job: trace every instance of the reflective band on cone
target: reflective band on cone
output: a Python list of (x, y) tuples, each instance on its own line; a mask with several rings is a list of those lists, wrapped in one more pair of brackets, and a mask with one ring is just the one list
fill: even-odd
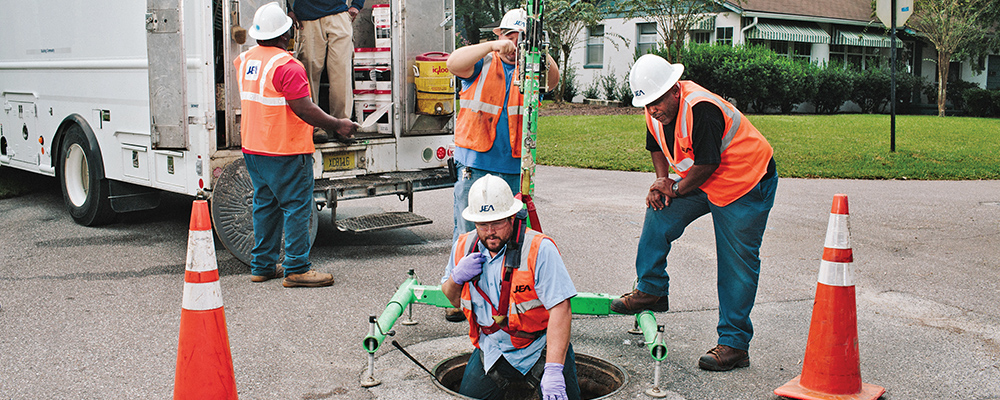
[(205, 200), (196, 200), (193, 206), (188, 243), (188, 247), (179, 334), (178, 353), (175, 376), (174, 399), (237, 399), (234, 371), (227, 331), (213, 239), (207, 204)]
[(875, 385), (865, 384), (861, 381), (857, 326), (855, 283), (856, 272), (853, 263), (853, 254), (850, 243), (847, 195), (839, 194), (834, 197), (819, 273), (817, 287), (802, 373), (774, 391), (776, 395), (798, 399), (821, 400), (877, 399), (885, 392), (884, 388)]

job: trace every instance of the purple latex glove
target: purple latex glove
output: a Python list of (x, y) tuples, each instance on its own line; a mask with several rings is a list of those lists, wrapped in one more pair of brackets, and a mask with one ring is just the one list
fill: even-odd
[(564, 364), (554, 363), (546, 363), (540, 384), (543, 400), (568, 400), (563, 372)]
[(481, 273), (483, 265), (486, 259), (486, 256), (479, 252), (473, 252), (462, 258), (452, 270), (451, 277), (457, 284), (462, 285)]

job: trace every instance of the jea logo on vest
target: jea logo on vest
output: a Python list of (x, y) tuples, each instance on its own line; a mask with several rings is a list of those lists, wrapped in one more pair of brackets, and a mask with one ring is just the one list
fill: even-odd
[(258, 79), (261, 64), (261, 60), (248, 60), (247, 63), (247, 67), (246, 72), (244, 78), (250, 81), (254, 81)]
[(516, 293), (527, 292), (531, 291), (531, 287), (528, 285), (516, 285), (516, 286), (513, 291), (513, 293)]

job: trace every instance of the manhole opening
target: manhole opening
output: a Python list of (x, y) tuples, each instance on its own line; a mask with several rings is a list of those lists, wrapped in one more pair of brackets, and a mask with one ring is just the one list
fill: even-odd
[[(593, 399), (602, 399), (615, 393), (627, 384), (627, 375), (621, 368), (605, 360), (584, 354), (576, 353), (577, 374), (581, 390), (581, 397), (586, 400)], [(467, 353), (443, 361), (434, 367), (434, 374), (439, 380), (435, 383), (439, 388), (456, 396), (467, 398), (458, 393), (466, 365), (471, 354)], [(539, 398), (536, 391), (526, 384), (511, 385), (504, 400), (533, 400)]]

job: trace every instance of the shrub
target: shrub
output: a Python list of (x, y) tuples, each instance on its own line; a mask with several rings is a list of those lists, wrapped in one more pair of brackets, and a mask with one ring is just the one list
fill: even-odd
[(599, 82), (599, 78), (598, 80), (592, 81), (590, 85), (584, 90), (583, 95), (586, 98), (594, 99), (598, 99), (600, 95)]
[(723, 97), (730, 97), (729, 93), (732, 85), (721, 81), (718, 75), (717, 70), (725, 60), (737, 57), (737, 48), (730, 46), (698, 44), (688, 47), (680, 56), (681, 63), (685, 65), (685, 71), (682, 79), (691, 80), (711, 91)]
[(835, 114), (848, 98), (853, 90), (853, 71), (846, 69), (839, 63), (829, 63), (818, 69), (816, 76), (817, 83), (815, 96), (811, 99), (816, 108), (816, 113)]
[(874, 67), (864, 71), (856, 72), (854, 79), (854, 89), (849, 98), (861, 108), (861, 112), (869, 114), (881, 111), (882, 109), (889, 100), (891, 87), (891, 77), (888, 68), (884, 67)]
[(897, 106), (896, 113), (912, 114), (916, 113), (916, 108), (914, 102), (914, 96), (918, 99), (923, 87), (926, 83), (925, 78), (921, 76), (913, 74), (905, 70), (905, 66), (901, 65), (896, 73), (896, 90)]
[(625, 75), (623, 82), (619, 85), (618, 90), (617, 99), (621, 101), (622, 106), (628, 107), (632, 107), (633, 94), (628, 79), (628, 75)]
[(568, 102), (572, 102), (573, 98), (579, 93), (579, 89), (576, 85), (576, 69), (570, 64), (560, 71), (560, 84), (562, 92), (561, 95), (562, 100)]
[(989, 90), (977, 88), (968, 88), (963, 93), (963, 99), (968, 115), (976, 117), (1000, 117), (1000, 90)]
[(601, 88), (603, 94), (605, 99), (611, 101), (618, 100), (618, 94), (619, 86), (617, 78), (612, 70), (606, 75), (604, 75), (599, 79)]
[[(975, 84), (961, 80), (953, 80), (948, 82), (946, 89), (946, 101), (950, 102), (955, 110), (965, 110), (965, 105), (964, 100), (962, 97), (962, 93), (967, 89), (979, 87)], [(927, 97), (929, 103), (936, 104), (938, 95), (938, 83), (934, 82), (924, 86), (924, 93)]]

